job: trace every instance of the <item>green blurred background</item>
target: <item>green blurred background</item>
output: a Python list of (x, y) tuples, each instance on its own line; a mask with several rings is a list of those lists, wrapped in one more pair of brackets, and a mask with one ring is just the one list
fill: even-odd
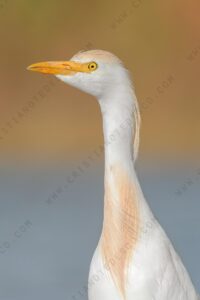
[[(200, 222), (199, 212), (200, 178), (199, 158), (200, 148), (199, 130), (200, 126), (200, 17), (200, 0), (171, 0), (165, 1), (151, 0), (113, 1), (49, 0), (0, 0), (0, 164), (0, 300), (61, 300), (87, 300), (86, 289), (89, 265), (101, 231), (103, 214), (103, 154), (98, 152), (99, 146), (103, 144), (102, 122), (99, 108), (95, 99), (59, 81), (54, 77), (28, 72), (25, 67), (35, 62), (50, 60), (67, 60), (80, 50), (95, 49), (109, 50), (119, 56), (131, 73), (139, 103), (142, 120), (140, 152), (136, 167), (143, 192), (154, 213), (168, 234), (182, 258), (191, 276), (196, 288), (200, 290), (200, 269), (199, 264), (200, 242), (199, 234)], [(93, 163), (88, 159), (96, 150), (97, 155)]]
[[(58, 1), (16, 0), (12, 2), (8, 0), (1, 0), (0, 19), (0, 88), (1, 92), (0, 129), (0, 154), (21, 157), (57, 159), (68, 159), (81, 156), (103, 142), (101, 126), (101, 118), (98, 106), (92, 97), (65, 85), (56, 80), (49, 89), (44, 87), (52, 77), (27, 72), (26, 67), (32, 63), (45, 60), (59, 60), (68, 59), (77, 52), (84, 49), (104, 49), (112, 52), (119, 56), (131, 72), (139, 102), (142, 116), (142, 125), (140, 155), (154, 156), (187, 159), (185, 158), (199, 159), (200, 143), (199, 135), (200, 121), (200, 91), (199, 87), (200, 57), (200, 20), (199, 16), (200, 4), (198, 0), (170, 0), (166, 3), (159, 1), (135, 0), (127, 1)], [(39, 99), (23, 115), (16, 117), (23, 107), (29, 105), (29, 101), (37, 95)]]

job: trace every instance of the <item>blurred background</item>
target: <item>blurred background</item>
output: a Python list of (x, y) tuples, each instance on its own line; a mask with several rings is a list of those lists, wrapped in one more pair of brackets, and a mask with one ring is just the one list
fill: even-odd
[[(121, 58), (131, 73), (139, 103), (142, 120), (140, 152), (136, 167), (143, 191), (155, 214), (167, 232), (181, 255), (197, 289), (200, 290), (200, 268), (199, 264), (200, 242), (200, 187), (200, 140), (199, 136), (200, 122), (200, 91), (199, 87), (200, 69), (200, 20), (199, 15), (200, 3), (196, 0), (170, 0), (165, 3), (157, 0), (95, 1), (72, 1), (0, 0), (0, 108), (0, 297), (5, 300), (60, 299), (87, 299), (87, 275), (90, 261), (101, 231), (103, 203), (103, 155), (99, 149), (103, 143), (101, 114), (94, 98), (68, 86), (53, 77), (27, 72), (25, 67), (35, 62), (50, 60), (67, 60), (79, 50), (100, 49), (111, 51)], [(88, 157), (96, 152), (96, 158), (92, 163)]]

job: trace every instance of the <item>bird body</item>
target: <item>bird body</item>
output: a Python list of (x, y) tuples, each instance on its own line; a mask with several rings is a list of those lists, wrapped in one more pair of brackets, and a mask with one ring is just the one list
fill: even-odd
[(138, 150), (139, 140), (140, 117), (137, 100), (127, 71), (119, 59), (111, 53), (100, 50), (91, 50), (76, 54), (69, 62), (52, 62), (35, 64), (30, 66), (31, 70), (47, 73), (55, 74), (59, 79), (96, 97), (100, 106), (103, 120), (105, 155), (105, 175), (104, 186), (105, 190), (104, 203), (104, 218), (101, 236), (91, 263), (88, 288), (90, 300), (199, 300), (198, 296), (187, 272), (168, 238), (151, 211), (144, 197), (137, 178), (134, 165)]

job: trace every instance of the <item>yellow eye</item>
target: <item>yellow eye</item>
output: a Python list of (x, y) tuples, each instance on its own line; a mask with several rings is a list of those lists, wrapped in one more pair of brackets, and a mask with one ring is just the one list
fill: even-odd
[(91, 71), (95, 71), (98, 67), (97, 63), (93, 62), (92, 62), (88, 64), (88, 69)]

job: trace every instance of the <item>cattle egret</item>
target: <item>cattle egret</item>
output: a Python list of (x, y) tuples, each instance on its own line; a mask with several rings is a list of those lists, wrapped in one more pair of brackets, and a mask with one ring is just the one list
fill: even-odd
[(168, 238), (151, 211), (144, 197), (137, 178), (134, 165), (138, 150), (139, 140), (140, 116), (136, 96), (127, 71), (120, 60), (114, 55), (106, 51), (100, 50), (90, 50), (84, 52), (80, 52), (67, 61), (59, 61), (37, 63), (28, 67), (29, 70), (48, 74), (53, 74), (62, 81), (96, 97), (100, 106), (103, 119), (103, 124), (105, 155), (105, 179), (104, 218), (101, 236), (90, 266), (89, 285), (89, 300), (195, 300), (200, 299), (195, 290), (187, 272)]

